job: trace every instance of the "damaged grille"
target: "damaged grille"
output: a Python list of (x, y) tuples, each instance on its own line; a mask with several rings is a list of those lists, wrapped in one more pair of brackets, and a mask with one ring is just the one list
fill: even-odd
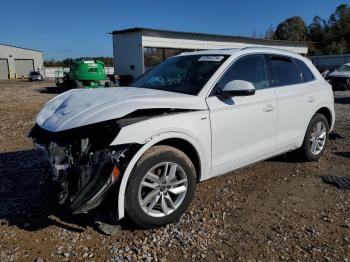
[(29, 134), (33, 139), (35, 144), (39, 148), (43, 150), (52, 168), (52, 179), (56, 186), (57, 200), (60, 205), (65, 205), (68, 209), (74, 213), (78, 213), (85, 212), (99, 205), (107, 191), (116, 181), (111, 179), (112, 170), (116, 165), (121, 170), (127, 165), (126, 161), (132, 157), (131, 149), (136, 147), (132, 144), (117, 146), (109, 146), (119, 131), (118, 127), (112, 128), (110, 122), (108, 126), (104, 125), (103, 128), (101, 126), (84, 130), (71, 130), (59, 132), (51, 132), (35, 126)]

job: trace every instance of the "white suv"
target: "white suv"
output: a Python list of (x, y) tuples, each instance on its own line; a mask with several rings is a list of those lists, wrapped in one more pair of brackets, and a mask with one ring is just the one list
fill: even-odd
[(310, 61), (297, 54), (277, 49), (263, 48), (246, 48), (242, 49), (203, 51), (183, 54), (170, 58), (142, 76), (128, 87), (70, 90), (49, 101), (37, 115), (36, 122), (30, 133), (36, 147), (44, 150), (53, 169), (53, 179), (59, 185), (58, 201), (74, 213), (82, 213), (98, 206), (110, 192), (114, 196), (119, 219), (127, 215), (135, 223), (145, 228), (167, 224), (177, 220), (188, 206), (194, 196), (197, 183), (285, 152), (298, 149), (302, 157), (308, 161), (315, 161), (323, 154), (328, 134), (333, 127), (335, 118), (332, 89), (315, 68)]

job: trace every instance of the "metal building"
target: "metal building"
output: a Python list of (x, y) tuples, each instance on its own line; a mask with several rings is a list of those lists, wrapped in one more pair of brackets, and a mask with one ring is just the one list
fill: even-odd
[(133, 28), (115, 31), (111, 33), (113, 37), (113, 51), (115, 72), (120, 75), (131, 75), (136, 78), (150, 68), (171, 56), (187, 51), (210, 49), (241, 48), (255, 46), (265, 46), (283, 49), (306, 55), (308, 51), (308, 42), (298, 42), (260, 39), (254, 38), (235, 36), (220, 35), (162, 30), (155, 29), (141, 28)]
[(42, 51), (8, 45), (0, 44), (0, 79), (14, 79), (16, 78), (27, 77), (29, 72), (35, 70), (43, 70), (43, 60)]

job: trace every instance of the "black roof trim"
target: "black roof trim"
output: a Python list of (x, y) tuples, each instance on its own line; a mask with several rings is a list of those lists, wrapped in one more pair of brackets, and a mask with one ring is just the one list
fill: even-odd
[(110, 34), (118, 34), (132, 32), (142, 31), (146, 31), (160, 33), (171, 33), (186, 34), (190, 34), (200, 36), (222, 37), (235, 38), (242, 39), (263, 41), (270, 42), (290, 43), (309, 44), (313, 42), (301, 41), (295, 41), (281, 40), (269, 39), (257, 38), (241, 36), (229, 35), (224, 35), (208, 33), (188, 32), (182, 31), (166, 30), (162, 29), (158, 29), (139, 27), (132, 27), (134, 28), (129, 28), (125, 29), (117, 30), (110, 32)]
[(7, 44), (4, 44), (0, 43), (0, 45), (11, 47), (16, 48), (27, 50), (39, 52), (43, 52), (44, 51), (34, 49), (26, 48), (21, 47)]

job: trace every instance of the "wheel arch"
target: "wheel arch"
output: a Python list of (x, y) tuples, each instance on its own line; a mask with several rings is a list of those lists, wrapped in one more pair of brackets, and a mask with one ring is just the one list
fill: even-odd
[(320, 107), (314, 112), (308, 116), (309, 118), (303, 131), (304, 136), (301, 137), (298, 142), (298, 146), (299, 148), (302, 144), (308, 127), (310, 123), (313, 118), (317, 113), (321, 114), (325, 116), (329, 125), (330, 132), (332, 130), (334, 123), (334, 111), (332, 111), (329, 107), (325, 106), (321, 106), (323, 107)]
[[(124, 218), (125, 214), (125, 195), (128, 182), (133, 170), (135, 166), (138, 161), (147, 150), (156, 145), (167, 145), (172, 146), (182, 151), (187, 149), (189, 152), (184, 152), (191, 160), (196, 168), (197, 181), (199, 182), (204, 177), (203, 173), (207, 168), (204, 167), (205, 163), (204, 157), (199, 144), (191, 137), (183, 133), (171, 132), (159, 134), (151, 138), (150, 137), (150, 141), (142, 146), (133, 157), (129, 163), (122, 177), (119, 188), (118, 193), (118, 220)], [(197, 157), (198, 162), (194, 161), (191, 157)], [(197, 172), (198, 167), (198, 174)]]
[(317, 113), (321, 114), (325, 116), (328, 122), (329, 128), (333, 127), (332, 126), (333, 121), (333, 117), (330, 109), (326, 107), (322, 107), (320, 108), (316, 111), (312, 117)]
[(187, 155), (192, 162), (195, 168), (196, 172), (197, 182), (201, 181), (201, 169), (200, 158), (198, 152), (194, 146), (189, 142), (186, 140), (182, 138), (170, 138), (163, 140), (153, 146), (160, 145), (166, 145), (171, 146), (178, 149)]

